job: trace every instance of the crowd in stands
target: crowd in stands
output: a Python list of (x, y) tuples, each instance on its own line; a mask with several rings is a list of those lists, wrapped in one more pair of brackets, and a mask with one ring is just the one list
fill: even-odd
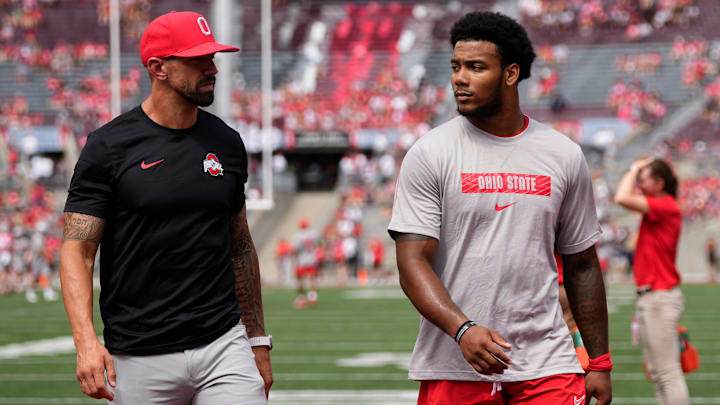
[(621, 73), (650, 75), (655, 73), (663, 63), (662, 56), (659, 52), (647, 52), (649, 53), (631, 54), (617, 54), (615, 61), (615, 70)]
[(36, 28), (41, 25), (44, 19), (43, 8), (57, 4), (61, 0), (0, 0), (0, 21), (3, 25), (0, 29), (0, 43), (6, 43), (18, 40), (21, 35), (28, 31)]
[(696, 38), (688, 39), (681, 36), (674, 39), (671, 49), (671, 55), (674, 60), (683, 64), (683, 73), (682, 79), (684, 86), (690, 88), (700, 86), (708, 79), (717, 75), (718, 71), (718, 61), (720, 61), (720, 42), (710, 42), (701, 38)]
[[(80, 81), (68, 84), (58, 77), (48, 77), (46, 84), (47, 89), (51, 91), (51, 97), (49, 101), (51, 107), (59, 112), (56, 119), (56, 124), (65, 131), (76, 136), (81, 146), (84, 145), (87, 134), (111, 120), (110, 102), (111, 96), (110, 83), (107, 72), (105, 75), (97, 74), (84, 77)], [(121, 92), (121, 99), (139, 94), (140, 88), (141, 73), (139, 68), (132, 68), (125, 77), (121, 78), (120, 88)]]
[[(57, 209), (53, 195), (42, 185), (29, 183), (21, 187), (11, 187), (0, 193), (0, 295), (11, 293), (25, 293), (28, 302), (36, 302), (40, 291), (44, 300), (56, 300), (57, 294), (53, 285), (59, 262), (59, 252), (62, 229), (62, 213)], [(11, 176), (19, 171), (11, 167)]]
[[(392, 69), (387, 69), (367, 83), (356, 83), (350, 90), (345, 103), (339, 105), (330, 97), (321, 94), (301, 92), (296, 85), (292, 83), (273, 91), (274, 108), (273, 113), (273, 125), (285, 132), (333, 130), (351, 131), (364, 128), (407, 128), (426, 122), (431, 118), (436, 106), (444, 97), (444, 88), (435, 86), (429, 83), (423, 83), (415, 89), (411, 88), (409, 83), (394, 73)], [(247, 123), (261, 125), (261, 99), (259, 90), (247, 89), (233, 93), (233, 104), (234, 119)]]
[(718, 177), (718, 172), (713, 175), (709, 175), (688, 179), (681, 180), (679, 187), (678, 201), (682, 209), (684, 218), (692, 220), (705, 220), (709, 218), (716, 218), (720, 217), (720, 183)]
[(644, 131), (649, 127), (659, 122), (667, 113), (667, 107), (662, 101), (658, 92), (646, 90), (642, 82), (634, 80), (629, 83), (619, 79), (610, 89), (607, 101), (607, 105), (615, 112), (617, 117), (630, 123), (634, 129)]
[(716, 128), (720, 128), (720, 76), (717, 76), (714, 81), (708, 84), (705, 89), (705, 95), (707, 96), (708, 100), (705, 111), (703, 115), (704, 120), (715, 125)]
[(568, 62), (569, 54), (569, 49), (567, 45), (563, 44), (551, 45), (544, 44), (537, 46), (536, 50), (537, 62), (542, 63), (549, 66), (553, 66), (561, 64), (565, 64)]
[(29, 111), (28, 102), (25, 96), (19, 94), (8, 98), (0, 98), (0, 134), (5, 140), (11, 128), (27, 128), (42, 124), (44, 118), (42, 114)]
[(531, 100), (537, 100), (541, 98), (553, 96), (558, 93), (557, 86), (560, 81), (560, 74), (558, 71), (558, 66), (567, 64), (570, 51), (565, 44), (553, 45), (543, 44), (538, 46), (535, 52), (537, 56), (535, 67), (537, 72), (532, 75), (529, 93)]
[(31, 68), (39, 68), (55, 73), (68, 74), (81, 63), (92, 60), (106, 60), (108, 56), (108, 45), (103, 43), (85, 42), (73, 45), (61, 43), (50, 49), (43, 48), (31, 37), (25, 43), (17, 45), (10, 44), (0, 47), (0, 62), (9, 62), (17, 65), (18, 77), (19, 81), (24, 82)]
[[(0, 119), (0, 131), (6, 131), (11, 127), (28, 127), (36, 125), (53, 124), (60, 128), (60, 134), (77, 136), (82, 146), (87, 133), (110, 120), (110, 84), (108, 67), (86, 72), (83, 65), (91, 61), (108, 61), (109, 45), (102, 42), (86, 41), (71, 43), (60, 40), (50, 47), (44, 46), (38, 41), (37, 32), (46, 21), (43, 10), (60, 5), (72, 6), (72, 0), (0, 0), (0, 19), (4, 23), (0, 33), (0, 63), (7, 63), (15, 66), (15, 80), (19, 83), (25, 83), (30, 78), (37, 80), (38, 75), (45, 80), (45, 88), (51, 93), (43, 112), (29, 111), (27, 98), (20, 94), (0, 98), (0, 109), (3, 113)], [(130, 0), (121, 2), (123, 14), (123, 26), (128, 27), (134, 22), (145, 24), (149, 21), (149, 7), (151, 2), (147, 0)], [(137, 95), (140, 88), (140, 70), (133, 67), (121, 81), (121, 98)], [(108, 16), (102, 12), (108, 7), (108, 0), (97, 2), (98, 17), (100, 24)], [(56, 112), (49, 115), (48, 110)]]
[(541, 67), (537, 72), (529, 91), (530, 91), (529, 95), (531, 99), (535, 100), (556, 94), (557, 89), (557, 85), (560, 79), (559, 72), (549, 67)]
[(687, 39), (682, 36), (679, 36), (673, 40), (671, 47), (671, 54), (674, 60), (679, 61), (697, 59), (707, 55), (710, 47), (707, 40), (700, 38)]
[(578, 31), (581, 35), (589, 35), (599, 29), (609, 29), (624, 30), (625, 36), (629, 39), (637, 39), (647, 37), (657, 30), (667, 26), (676, 25), (683, 26), (691, 23), (699, 17), (700, 11), (693, 0), (670, 0), (658, 1), (644, 0), (633, 2), (622, 0), (519, 0), (519, 7), (525, 23), (533, 27), (548, 30)]
[(716, 76), (718, 72), (718, 64), (706, 58), (699, 58), (686, 61), (683, 65), (683, 74), (682, 79), (684, 86), (689, 88), (696, 87), (702, 84), (707, 78)]
[[(364, 73), (343, 84), (340, 99), (337, 91), (304, 92), (296, 83), (286, 83), (273, 91), (273, 125), (282, 132), (338, 130), (348, 132), (364, 129), (394, 128), (404, 134), (391, 142), (387, 137), (374, 152), (350, 152), (340, 161), (339, 206), (328, 224), (313, 224), (321, 229), (320, 262), (342, 276), (358, 279), (360, 269), (383, 269), (382, 237), (363, 228), (362, 215), (372, 204), (380, 207), (381, 214), (389, 221), (397, 170), (406, 150), (426, 131), (438, 105), (446, 98), (446, 88), (423, 81), (416, 85), (404, 79), (397, 71), (397, 59), (369, 61), (376, 47), (382, 46), (391, 52), (404, 24), (372, 10), (378, 5), (357, 8), (365, 13), (362, 27), (367, 37), (360, 42), (349, 21), (333, 29), (338, 41), (349, 37), (354, 45), (349, 51), (336, 43), (340, 53), (352, 52), (357, 63), (367, 63)], [(0, 63), (14, 64), (18, 82), (27, 81), (35, 71), (44, 73), (46, 90), (50, 91), (49, 106), (55, 113), (51, 120), (68, 136), (76, 136), (81, 147), (88, 133), (111, 119), (108, 70), (85, 72), (86, 62), (108, 60), (108, 44), (90, 41), (75, 43), (61, 42), (46, 48), (37, 41), (35, 30), (46, 22), (43, 9), (72, 0), (0, 0)], [(0, 188), (0, 294), (48, 287), (47, 274), (57, 267), (57, 249), (63, 221), (46, 188), (25, 178), (18, 168), (18, 152), (10, 150), (9, 187)], [(624, 32), (628, 39), (644, 38), (662, 27), (690, 24), (700, 15), (695, 0), (608, 0), (519, 0), (523, 21), (536, 28), (588, 35), (601, 28)], [(671, 61), (683, 64), (682, 82), (688, 87), (704, 88), (709, 100), (704, 118), (720, 127), (720, 80), (717, 76), (720, 57), (720, 43), (699, 38), (679, 37), (672, 42)], [(656, 125), (669, 110), (657, 91), (647, 90), (640, 80), (617, 81), (609, 91), (607, 105), (618, 118), (628, 121), (637, 132)], [(680, 186), (680, 203), (687, 218), (720, 217), (717, 175), (684, 180)], [(537, 49), (539, 71), (534, 75), (530, 90), (532, 98), (555, 97), (561, 79), (558, 68), (568, 63), (570, 51), (566, 44), (541, 44)], [(7, 142), (9, 129), (48, 124), (48, 117), (30, 110), (27, 97), (19, 94), (0, 96), (0, 134)], [(120, 3), (124, 39), (137, 41), (151, 17), (151, 0), (124, 0)], [(616, 55), (615, 70), (620, 74), (653, 75), (665, 62), (660, 52)], [(244, 88), (233, 93), (233, 119), (259, 127), (261, 122), (261, 98), (259, 89)], [(121, 79), (122, 98), (138, 95), (143, 74), (139, 68), (133, 68)], [(581, 134), (581, 122), (575, 119), (558, 119), (552, 126), (578, 142)], [(607, 243), (624, 244), (628, 236), (614, 226), (609, 218), (602, 224), (612, 231)], [(99, 25), (109, 23), (109, 0), (99, 0), (96, 4)], [(335, 82), (332, 72), (321, 70), (317, 81)], [(677, 150), (694, 149), (695, 142), (680, 140)], [(248, 191), (248, 198), (261, 198), (259, 186), (253, 185)], [(259, 162), (253, 158), (250, 163), (251, 173), (259, 172)], [(408, 7), (395, 5), (401, 15), (409, 18)], [(598, 195), (609, 191), (606, 183), (595, 190)], [(611, 204), (600, 198), (601, 211)], [(210, 0), (196, 0), (207, 5)]]
[[(62, 231), (62, 215), (54, 199), (52, 191), (38, 182), (32, 166), (35, 160), (49, 160), (52, 174), (63, 171), (57, 161), (39, 156), (30, 156), (21, 160), (17, 145), (11, 145), (10, 130), (52, 124), (59, 128), (61, 136), (77, 135), (81, 147), (86, 136), (90, 131), (111, 120), (109, 72), (106, 68), (78, 75), (87, 61), (108, 61), (109, 44), (90, 41), (70, 43), (60, 41), (52, 47), (45, 47), (37, 40), (36, 31), (45, 22), (43, 8), (59, 5), (64, 0), (0, 0), (0, 19), (3, 23), (0, 33), (0, 62), (15, 65), (15, 80), (22, 83), (33, 77), (45, 77), (45, 88), (51, 93), (47, 108), (57, 113), (48, 117), (45, 112), (32, 111), (27, 97), (21, 93), (0, 96), (0, 135), (6, 148), (7, 162), (0, 184), (0, 295), (10, 293), (25, 293), (28, 302), (35, 302), (41, 297), (47, 300), (55, 300), (57, 295), (52, 286), (57, 279), (60, 239)], [(138, 94), (140, 86), (140, 70), (134, 67), (121, 80), (122, 98)], [(123, 2), (128, 8), (130, 2)]]

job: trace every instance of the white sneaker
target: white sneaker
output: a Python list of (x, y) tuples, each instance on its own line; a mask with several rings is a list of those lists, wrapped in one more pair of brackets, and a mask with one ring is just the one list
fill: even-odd
[(29, 288), (29, 289), (26, 290), (26, 300), (30, 303), (36, 303), (38, 300), (37, 294), (35, 293), (34, 289)]
[(43, 290), (43, 297), (45, 301), (56, 301), (58, 297), (56, 292), (52, 289), (52, 288), (48, 287)]
[(309, 305), (314, 306), (317, 304), (318, 299), (318, 295), (316, 291), (312, 290), (308, 292), (307, 297)]

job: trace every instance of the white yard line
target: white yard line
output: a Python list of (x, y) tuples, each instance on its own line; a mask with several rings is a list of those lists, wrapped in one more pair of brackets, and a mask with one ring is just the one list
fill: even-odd
[(69, 336), (65, 337), (60, 337), (52, 339), (46, 339), (21, 343), (0, 346), (0, 359), (12, 359), (30, 355), (51, 355), (69, 353), (74, 353), (75, 349), (72, 337)]

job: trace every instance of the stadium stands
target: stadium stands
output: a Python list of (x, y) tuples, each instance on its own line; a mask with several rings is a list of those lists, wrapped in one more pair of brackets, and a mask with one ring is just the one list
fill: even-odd
[(678, 35), (696, 34), (715, 36), (718, 32), (718, 27), (713, 22), (718, 12), (713, 6), (713, 0), (678, 0), (639, 2), (630, 2), (618, 0), (603, 1), (599, 0), (582, 1), (564, 0), (543, 1), (539, 0), (520, 0), (519, 6), (522, 19), (533, 37), (542, 37), (552, 43), (592, 44), (609, 43), (627, 43), (640, 41), (655, 42), (668, 42)]
[[(523, 21), (536, 45), (538, 55), (531, 78), (521, 86), (521, 103), (528, 114), (554, 126), (584, 146), (599, 183), (598, 193), (607, 196), (620, 168), (627, 164), (616, 150), (625, 148), (668, 157), (679, 165), (697, 158), (716, 163), (720, 154), (719, 130), (720, 116), (720, 42), (719, 9), (711, 0), (671, 0), (653, 3), (650, 9), (628, 1), (523, 0), (517, 3), (499, 0), (465, 1), (388, 1), (366, 2), (305, 0), (300, 2), (276, 1), (272, 20), (275, 148), (287, 157), (290, 171), (307, 166), (296, 164), (311, 155), (296, 145), (305, 133), (338, 132), (347, 142), (343, 149), (324, 150), (336, 159), (330, 172), (340, 174), (329, 182), (339, 195), (361, 194), (365, 235), (383, 235), (382, 222), (392, 196), (393, 173), (386, 172), (387, 167), (397, 167), (406, 149), (430, 127), (454, 115), (454, 103), (449, 93), (449, 23), (470, 10), (488, 10), (499, 6)], [(108, 0), (41, 0), (30, 2), (9, 0), (0, 3), (0, 109), (4, 156), (15, 156), (13, 164), (36, 155), (51, 160), (50, 177), (28, 178), (22, 170), (1, 180), (2, 215), (13, 217), (17, 207), (7, 205), (17, 195), (26, 210), (29, 193), (20, 183), (53, 185), (69, 171), (62, 161), (66, 139), (77, 140), (80, 147), (87, 133), (110, 119), (108, 13)], [(232, 118), (248, 144), (256, 144), (260, 118), (260, 3), (238, 2), (232, 13), (238, 24), (234, 33), (243, 51), (234, 58)], [(191, 9), (210, 15), (212, 0), (131, 0), (122, 2), (122, 99), (124, 111), (140, 102), (150, 86), (137, 57), (137, 41), (150, 18), (173, 9)], [(715, 173), (710, 162), (689, 172), (681, 187), (683, 209), (690, 218), (717, 218)], [(365, 176), (344, 176), (341, 159), (348, 148), (367, 159), (357, 171)], [(259, 195), (256, 148), (248, 148), (253, 154), (250, 195)], [(606, 225), (611, 229), (613, 209), (609, 201), (599, 198), (600, 210), (608, 213)], [(660, 130), (677, 120), (684, 115), (677, 130), (656, 137)], [(686, 107), (694, 102), (703, 104), (697, 112)], [(35, 146), (34, 153), (26, 154), (23, 145)], [(291, 189), (303, 182), (289, 182)]]

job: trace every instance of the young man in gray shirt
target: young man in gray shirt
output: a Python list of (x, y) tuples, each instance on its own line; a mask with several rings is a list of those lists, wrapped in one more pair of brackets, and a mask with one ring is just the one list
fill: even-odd
[[(562, 134), (524, 115), (519, 108), (518, 82), (528, 77), (535, 54), (525, 31), (516, 21), (497, 13), (469, 13), (454, 24), (451, 31), (452, 55), (452, 85), (460, 116), (428, 132), (410, 150), (402, 163), (389, 231), (395, 240), (401, 286), (422, 316), (419, 333), (410, 364), (409, 378), (422, 381), (418, 404), (581, 404), (595, 396), (600, 405), (610, 404), (611, 394), (607, 312), (603, 281), (594, 246), (600, 237), (589, 170), (578, 145)], [(580, 367), (558, 303), (557, 270), (553, 252), (556, 246), (562, 257), (565, 270), (565, 284), (571, 307), (591, 359), (587, 376)]]

